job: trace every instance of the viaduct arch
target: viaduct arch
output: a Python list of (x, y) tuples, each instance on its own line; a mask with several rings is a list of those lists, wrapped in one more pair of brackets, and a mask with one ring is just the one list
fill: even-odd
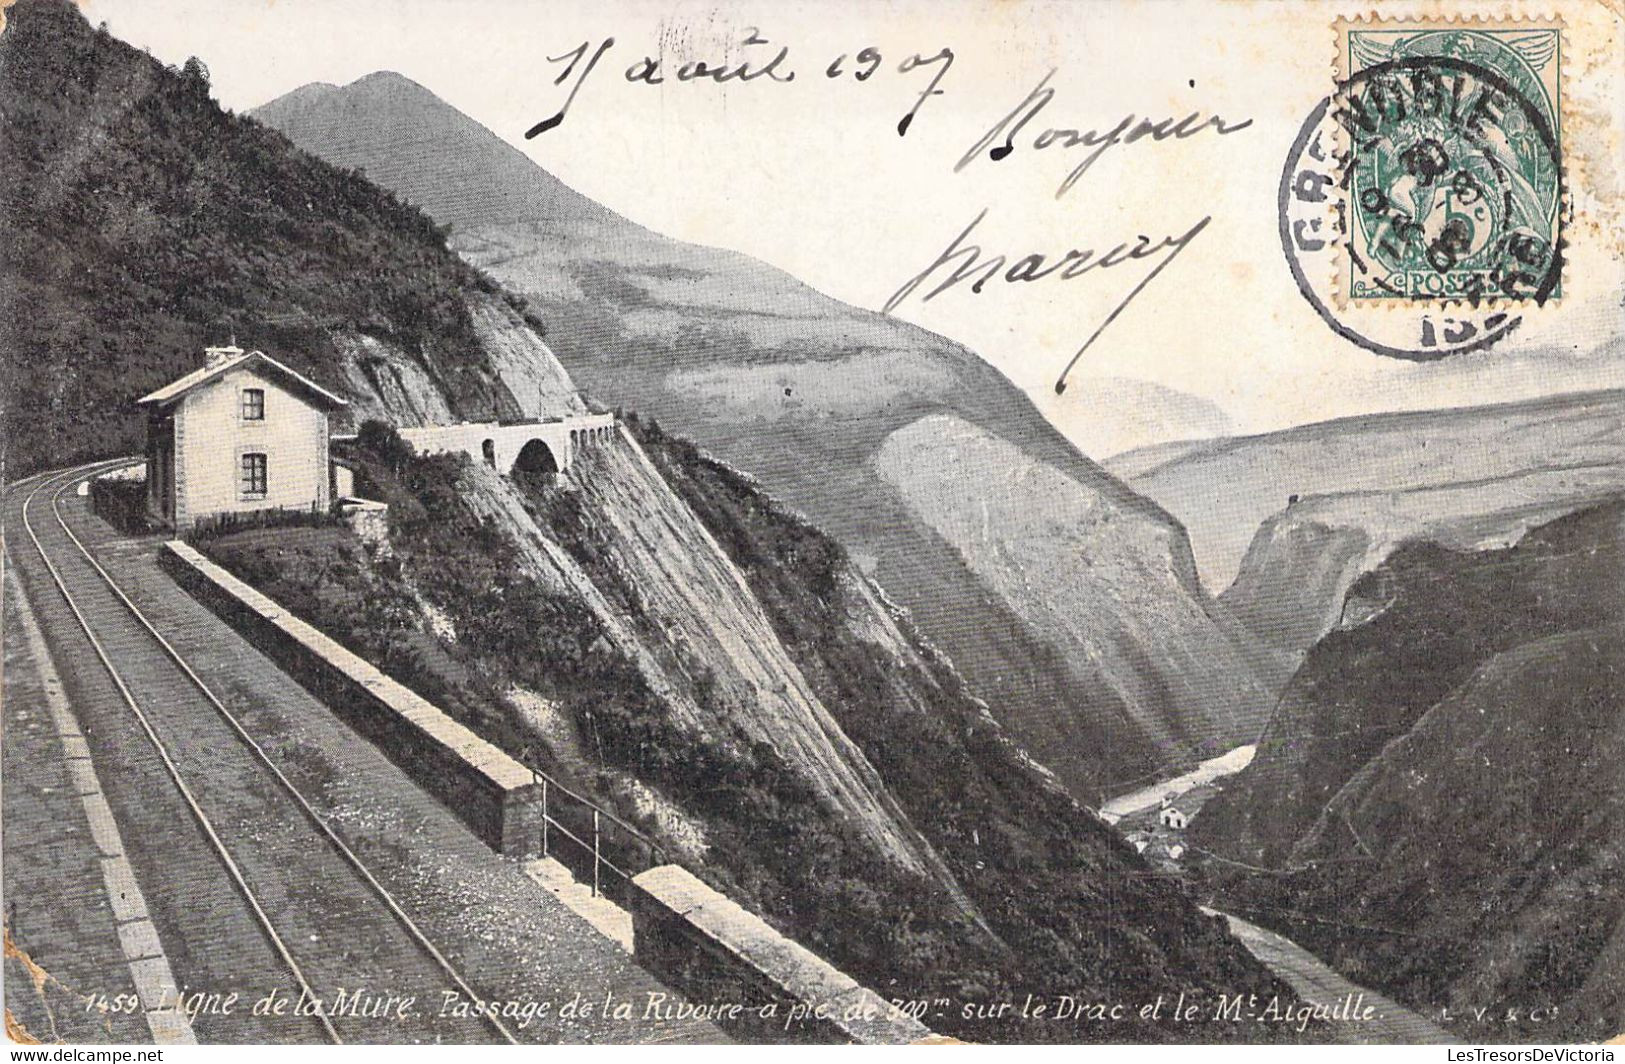
[(613, 414), (593, 414), (551, 420), (510, 424), (491, 422), (401, 428), (398, 433), (420, 454), (464, 453), (506, 475), (519, 469), (568, 471), (583, 448), (610, 440), (617, 429)]

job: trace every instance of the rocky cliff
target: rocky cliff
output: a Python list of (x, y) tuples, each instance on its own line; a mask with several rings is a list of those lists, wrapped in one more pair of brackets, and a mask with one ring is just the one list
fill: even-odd
[[(785, 768), (803, 775), (811, 792), (868, 838), (876, 849), (911, 872), (948, 880), (940, 860), (902, 814), (871, 765), (839, 726), (793, 662), (735, 566), (630, 437), (618, 432), (613, 440), (584, 446), (570, 475), (567, 516), (553, 513), (523, 488), (486, 466), (470, 466), (459, 482), (469, 509), (512, 535), (523, 571), (552, 593), (583, 603), (613, 650), (632, 662), (674, 726), (746, 754), (759, 743), (772, 748)], [(578, 558), (558, 543), (554, 523), (568, 524), (574, 541), (583, 545)]]
[(1424, 540), (1463, 550), (1507, 546), (1537, 525), (1610, 496), (1625, 485), (1625, 392), (1604, 391), (1475, 408), (1355, 417), (1251, 437), (1155, 447), (1116, 457), (1108, 464), (1136, 488), (1167, 507), (1189, 527), (1202, 580), (1283, 664), (1294, 668), (1313, 641), (1343, 621), (1343, 601), (1353, 582), (1405, 542)]
[(1549, 522), (1505, 549), (1467, 552), (1420, 544), (1403, 547), (1353, 585), (1349, 625), (1318, 640), (1291, 683), (1253, 763), (1205, 807), (1190, 829), (1193, 844), (1218, 856), (1209, 867), (1226, 902), (1294, 937), (1360, 981), (1369, 980), (1420, 1006), (1449, 1009), (1451, 1026), (1468, 1038), (1590, 1039), (1616, 1033), (1625, 1017), (1625, 975), (1618, 944), (1625, 907), (1625, 839), (1616, 819), (1624, 809), (1625, 687), (1618, 668), (1625, 645), (1625, 611), (1618, 592), (1625, 573), (1625, 505), (1616, 501)]
[(1361, 575), (1372, 570), (1402, 543), (1426, 541), (1463, 552), (1502, 547), (1518, 542), (1526, 532), (1561, 515), (1614, 496), (1625, 486), (1625, 461), (1515, 473), (1469, 483), (1308, 496), (1266, 520), (1249, 547), (1235, 582), (1219, 597), (1284, 663), (1295, 667), (1305, 649), (1334, 627), (1359, 619), (1346, 614), (1346, 595)]
[(951, 546), (966, 567), (1046, 645), (1057, 648), (1054, 660), (1093, 711), (1081, 714), (1064, 705), (1033, 708), (1020, 703), (1000, 707), (1039, 759), (1076, 779), (1087, 762), (1079, 751), (1079, 739), (1112, 755), (1116, 743), (1154, 751), (1166, 763), (1213, 756), (1258, 733), (1273, 707), (1275, 685), (1286, 678), (1250, 649), (1252, 640), (1217, 606), (1199, 593), (1188, 563), (1182, 567), (1184, 537), (1156, 515), (1091, 490), (1054, 466), (1035, 460), (1000, 437), (946, 414), (923, 418), (891, 434), (876, 454), (873, 465), (911, 513)]
[[(1097, 801), (1101, 786), (1193, 759), (1203, 739), (1215, 746), (1245, 742), (1268, 703), (1273, 674), (1251, 668), (1250, 640), (1198, 587), (1183, 530), (1168, 515), (1124, 487), (1069, 444), (1010, 382), (961, 346), (908, 324), (827, 298), (779, 271), (735, 253), (680, 243), (641, 228), (572, 192), (518, 151), (406, 78), (380, 73), (341, 88), (307, 87), (254, 112), (303, 147), (342, 166), (358, 167), (450, 226), (455, 249), (525, 296), (546, 320), (549, 342), (577, 381), (594, 396), (648, 414), (749, 475), (836, 538), (915, 619), (991, 706), (1079, 794)], [(1090, 567), (1032, 553), (1042, 545), (1029, 529), (1013, 528), (1010, 555), (1024, 538), (1027, 571), (996, 573), (948, 531), (981, 520), (985, 491), (1016, 501), (1029, 484), (956, 464), (964, 454), (950, 444), (936, 453), (938, 464), (880, 462), (889, 437), (903, 432), (892, 453), (948, 422), (962, 424), (999, 441), (1026, 466), (1065, 480), (1067, 499), (1048, 519), (1054, 528), (1077, 506), (1123, 515), (1115, 535), (1069, 546), (1101, 553)], [(1036, 622), (1015, 588), (1059, 579), (1079, 583), (1058, 593), (1055, 607), (1111, 601), (1122, 628), (1105, 658), (1075, 626)], [(1142, 564), (1165, 574), (1142, 588), (1112, 582)], [(1021, 508), (1043, 515), (1055, 500), (1032, 492)], [(1182, 671), (1199, 661), (1199, 702)], [(1004, 530), (994, 521), (986, 534), (996, 552)], [(957, 480), (957, 491), (939, 491), (940, 479)], [(930, 519), (920, 505), (935, 495)]]

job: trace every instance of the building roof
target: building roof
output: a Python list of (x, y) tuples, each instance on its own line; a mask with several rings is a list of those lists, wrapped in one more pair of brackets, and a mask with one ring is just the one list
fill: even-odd
[(238, 349), (209, 349), (225, 353), (223, 357), (204, 366), (137, 400), (138, 405), (150, 404), (164, 406), (177, 401), (204, 384), (233, 369), (253, 367), (292, 386), (294, 390), (303, 392), (314, 405), (335, 409), (348, 406), (347, 400), (333, 394), (297, 372), (260, 351), (242, 352)]

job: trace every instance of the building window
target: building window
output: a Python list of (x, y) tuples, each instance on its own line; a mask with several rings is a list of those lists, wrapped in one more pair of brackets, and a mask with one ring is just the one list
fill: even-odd
[(248, 453), (241, 456), (241, 491), (244, 496), (253, 497), (266, 495), (268, 490), (267, 469), (267, 456), (262, 453)]
[(263, 389), (248, 388), (241, 391), (241, 416), (243, 420), (256, 421), (264, 420), (264, 393)]

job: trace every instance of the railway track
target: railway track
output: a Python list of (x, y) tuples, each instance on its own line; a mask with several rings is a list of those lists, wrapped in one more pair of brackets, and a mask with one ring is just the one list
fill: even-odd
[[(436, 1014), (439, 995), (418, 993), (419, 1011), (405, 1017), (398, 1002), (404, 990), (455, 990), (467, 1001), (482, 1000), (456, 966), (433, 942), (219, 696), (108, 572), (65, 519), (61, 506), (64, 493), (95, 476), (130, 463), (126, 458), (20, 480), (7, 494), (22, 493), (20, 524), (50, 579), (206, 845), (193, 850), (212, 857), (271, 954), (268, 965), (287, 976), (289, 997), (321, 1004), (300, 1014), (297, 1003), (288, 1005), (295, 1021), (306, 1020), (326, 1042), (433, 1040), (518, 1043), (513, 1033), (495, 1014), (481, 1010), (447, 1019)], [(336, 1007), (341, 990), (348, 1008)]]

